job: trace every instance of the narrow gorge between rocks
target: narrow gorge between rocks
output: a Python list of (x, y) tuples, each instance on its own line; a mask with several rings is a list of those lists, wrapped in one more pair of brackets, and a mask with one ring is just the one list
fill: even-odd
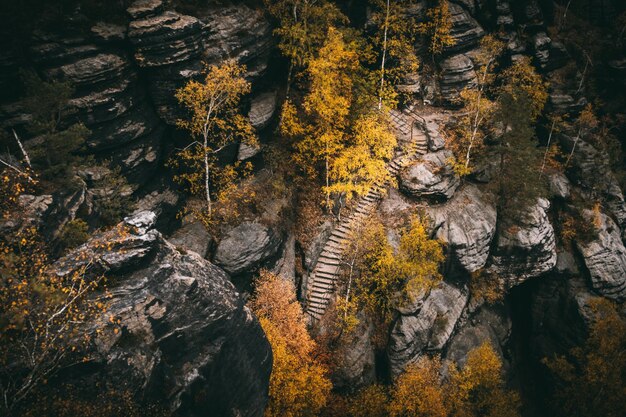
[(0, 416), (202, 417), (626, 417), (626, 3), (618, 0), (24, 0), (0, 4), (0, 390)]

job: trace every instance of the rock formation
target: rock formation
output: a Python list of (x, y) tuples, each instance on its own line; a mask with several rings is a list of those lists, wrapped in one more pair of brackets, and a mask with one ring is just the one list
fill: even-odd
[[(93, 343), (87, 353), (90, 360), (72, 372), (81, 382), (81, 389), (93, 389), (95, 382), (104, 377), (110, 382), (132, 387), (143, 402), (162, 401), (171, 411), (188, 415), (227, 416), (262, 416), (267, 398), (269, 376), (272, 362), (271, 350), (259, 324), (222, 270), (192, 252), (180, 252), (153, 228), (156, 216), (150, 212), (142, 212), (126, 219), (119, 227), (97, 236), (57, 262), (53, 272), (63, 277), (90, 260), (109, 277), (110, 304), (105, 315), (88, 324), (87, 333), (93, 333)], [(109, 317), (119, 319), (119, 327), (109, 321)]]
[(263, 262), (277, 255), (284, 238), (280, 233), (273, 229), (260, 223), (244, 222), (230, 231), (219, 241), (214, 258), (214, 262), (230, 274), (235, 275), (250, 271), (255, 268), (259, 267)]
[(428, 351), (442, 350), (448, 341), (467, 302), (467, 290), (459, 289), (443, 281), (439, 286), (431, 291), (423, 301), (418, 300), (414, 307), (415, 311), (410, 312), (411, 308), (406, 307), (402, 309), (406, 314), (401, 314), (393, 325), (388, 346), (388, 352), (391, 375), (396, 376), (400, 374), (408, 364), (414, 362), (423, 354)]
[(440, 151), (433, 153), (429, 153), (425, 155), (420, 159), (414, 162), (400, 172), (399, 177), (400, 190), (411, 196), (421, 199), (437, 202), (445, 201), (451, 198), (460, 183), (458, 176), (455, 174), (449, 161), (454, 158), (450, 151)]
[(555, 234), (547, 214), (549, 203), (546, 199), (540, 199), (536, 205), (518, 221), (514, 223), (505, 223), (501, 225), (496, 240), (496, 247), (491, 259), (491, 264), (488, 268), (489, 272), (493, 273), (503, 281), (505, 287), (509, 288), (519, 284), (530, 278), (537, 277), (551, 270), (556, 264), (557, 258), (556, 251)]

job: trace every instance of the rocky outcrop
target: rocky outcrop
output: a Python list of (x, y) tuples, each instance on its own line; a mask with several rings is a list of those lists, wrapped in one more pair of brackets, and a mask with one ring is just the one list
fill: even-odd
[(502, 360), (504, 356), (501, 348), (507, 343), (510, 336), (512, 323), (506, 312), (500, 307), (494, 307), (482, 306), (460, 329), (451, 339), (445, 355), (445, 360), (454, 362), (458, 366), (463, 367), (470, 351), (480, 346), (488, 341)]
[[(608, 163), (610, 159), (609, 155), (605, 152), (596, 149), (592, 145), (581, 139), (576, 142), (575, 138), (568, 135), (563, 134), (559, 136), (561, 145), (566, 152), (570, 152), (574, 149), (572, 160), (573, 161), (574, 169), (570, 176), (578, 185), (582, 186), (585, 191), (592, 194), (598, 194), (602, 196), (606, 205), (622, 230), (622, 238), (626, 238), (626, 202), (621, 188)], [(603, 181), (597, 181), (600, 177)], [(575, 141), (577, 146), (574, 148)]]
[(399, 188), (406, 194), (415, 198), (427, 200), (433, 202), (442, 202), (451, 198), (460, 184), (460, 178), (455, 174), (450, 162), (454, 157), (451, 151), (444, 150), (439, 152), (429, 153), (418, 160), (412, 163), (400, 172), (399, 176)]
[(263, 10), (252, 8), (249, 4), (254, 2), (226, 2), (215, 6), (207, 8), (205, 12), (199, 11), (198, 18), (204, 23), (204, 41), (206, 58), (212, 63), (217, 63), (226, 58), (234, 58), (241, 64), (246, 66), (248, 78), (253, 82), (263, 76), (268, 68), (274, 42), (272, 34), (273, 29)]
[(359, 324), (344, 339), (334, 353), (334, 357), (338, 359), (336, 366), (333, 370), (333, 383), (334, 387), (351, 392), (355, 391), (359, 388), (374, 383), (376, 379), (375, 352), (372, 340), (372, 334), (374, 330), (374, 326), (371, 322), (364, 314), (359, 317)]
[(494, 206), (486, 200), (486, 196), (474, 185), (467, 184), (461, 188), (449, 202), (440, 206), (432, 206), (427, 208), (427, 213), (433, 221), (436, 232), (436, 237), (447, 243), (448, 253), (465, 271), (472, 273), (484, 267), (488, 259), (491, 242), (496, 232), (496, 211)]
[[(622, 241), (619, 228), (607, 215), (599, 214), (599, 229), (597, 238), (589, 242), (577, 242), (577, 246), (583, 258), (593, 289), (604, 296), (615, 300), (622, 301), (626, 299), (626, 249)], [(592, 221), (594, 214), (586, 212), (587, 221)]]
[(416, 311), (410, 313), (405, 308), (393, 325), (388, 346), (388, 355), (391, 373), (394, 377), (402, 373), (407, 365), (414, 362), (426, 351), (441, 350), (446, 345), (465, 306), (468, 298), (466, 290), (461, 290), (443, 281), (438, 287), (430, 291), (424, 301), (415, 304)]
[(439, 83), (440, 94), (443, 101), (447, 103), (454, 103), (458, 101), (460, 92), (465, 88), (472, 88), (476, 87), (477, 78), (474, 70), (474, 66), (470, 58), (464, 54), (459, 54), (447, 58), (441, 61), (439, 65), (441, 69)]
[[(141, 0), (132, 5), (128, 10), (134, 20), (130, 22), (128, 30), (128, 37), (134, 49), (134, 58), (136, 63), (145, 70), (145, 75), (149, 83), (149, 88), (152, 100), (160, 117), (168, 123), (173, 124), (179, 116), (178, 110), (173, 92), (183, 85), (185, 81), (194, 76), (199, 74), (201, 68), (200, 57), (203, 49), (202, 38), (202, 24), (197, 18), (180, 14), (173, 11), (164, 11), (160, 0), (145, 1)], [(136, 12), (141, 9), (141, 13)]]
[(457, 4), (449, 1), (449, 9), (451, 16), (452, 27), (450, 33), (454, 40), (454, 44), (446, 47), (445, 52), (454, 52), (463, 51), (471, 48), (477, 46), (481, 38), (484, 36), (485, 32), (475, 19), (471, 17), (469, 13), (464, 8)]
[[(121, 168), (122, 173), (135, 183), (142, 184), (149, 178), (160, 162), (160, 154), (163, 131), (159, 120), (151, 108), (137, 74), (122, 48), (116, 42), (116, 38), (111, 36), (97, 39), (90, 39), (77, 35), (58, 36), (40, 33), (36, 36), (30, 52), (33, 60), (49, 79), (68, 81), (75, 90), (64, 116), (64, 122), (68, 124), (82, 122), (91, 132), (86, 143), (90, 152), (97, 153), (100, 158), (105, 158)], [(98, 33), (105, 31), (109, 26), (100, 23)]]
[(127, 10), (133, 19), (129, 25), (128, 37), (134, 48), (135, 61), (142, 68), (149, 83), (150, 94), (160, 117), (169, 124), (174, 124), (181, 114), (172, 92), (181, 87), (188, 80), (199, 75), (202, 69), (202, 59), (211, 64), (217, 64), (228, 58), (232, 58), (247, 66), (248, 77), (253, 80), (264, 74), (267, 67), (272, 44), (271, 26), (261, 11), (253, 9), (244, 4), (234, 4), (214, 5), (198, 11), (197, 16), (189, 16), (164, 8), (161, 0), (139, 0)]
[(251, 99), (251, 105), (249, 115), (250, 122), (255, 129), (260, 130), (268, 126), (273, 117), (276, 113), (277, 107), (277, 91), (270, 91), (259, 94)]
[(275, 230), (261, 223), (247, 222), (243, 222), (225, 234), (225, 236), (218, 243), (214, 257), (214, 262), (230, 274), (237, 275), (245, 272), (249, 272), (258, 267), (264, 262), (276, 256), (283, 242), (283, 236)]
[(488, 268), (488, 272), (495, 274), (502, 281), (505, 288), (510, 288), (523, 282), (530, 278), (537, 277), (553, 269), (557, 260), (555, 234), (547, 213), (551, 203), (544, 199), (539, 199), (537, 204), (533, 206), (516, 222), (506, 221), (500, 226), (496, 241), (495, 250), (491, 259), (491, 264)]
[(183, 251), (187, 250), (195, 252), (203, 258), (207, 258), (210, 249), (214, 242), (212, 237), (203, 224), (189, 216), (183, 220), (183, 225), (168, 237), (168, 241), (174, 245), (178, 250)]
[(132, 387), (138, 401), (161, 401), (175, 414), (193, 416), (262, 416), (267, 399), (269, 377), (272, 360), (270, 347), (258, 322), (247, 308), (224, 272), (193, 252), (180, 253), (154, 229), (155, 214), (142, 211), (110, 231), (97, 236), (56, 263), (53, 272), (62, 277), (90, 262), (97, 266), (92, 273), (104, 272), (109, 276), (110, 298), (105, 316), (91, 322), (85, 327), (93, 341), (87, 353), (89, 361), (75, 366), (71, 377), (79, 379), (78, 390), (93, 390), (96, 382), (104, 380), (113, 385)]

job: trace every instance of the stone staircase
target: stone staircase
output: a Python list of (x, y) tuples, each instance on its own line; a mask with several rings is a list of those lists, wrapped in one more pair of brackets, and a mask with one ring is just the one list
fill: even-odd
[[(316, 264), (307, 281), (306, 301), (305, 310), (312, 320), (319, 320), (324, 313), (334, 293), (336, 283), (339, 277), (343, 251), (352, 230), (357, 230), (364, 220), (374, 211), (386, 192), (389, 181), (375, 185), (366, 195), (361, 197), (353, 211), (342, 219), (332, 232), (319, 256)], [(397, 137), (399, 145), (394, 157), (387, 167), (393, 179), (404, 166), (428, 152), (428, 139), (433, 129), (433, 124), (437, 126), (433, 117), (424, 118), (415, 113), (410, 108), (404, 111), (391, 111), (391, 121)]]

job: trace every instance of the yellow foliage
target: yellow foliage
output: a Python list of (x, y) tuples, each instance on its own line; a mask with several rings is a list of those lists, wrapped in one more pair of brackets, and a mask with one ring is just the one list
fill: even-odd
[(354, 397), (350, 399), (348, 405), (349, 415), (355, 417), (385, 417), (389, 416), (388, 405), (388, 396), (386, 387), (378, 384), (374, 384), (364, 388), (357, 393)]
[(354, 198), (367, 194), (374, 185), (393, 180), (386, 166), (386, 162), (392, 158), (397, 141), (395, 135), (392, 131), (389, 122), (382, 113), (372, 112), (358, 118), (354, 126), (350, 143), (338, 155), (332, 162), (330, 168), (330, 177), (331, 185), (326, 190), (331, 193), (345, 193), (345, 203), (349, 202)]
[(358, 58), (356, 52), (344, 42), (342, 34), (331, 26), (328, 31), (328, 38), (317, 57), (310, 61), (307, 72), (310, 80), (310, 87), (303, 104), (304, 115), (298, 115), (294, 106), (288, 103), (283, 111), (281, 131), (296, 140), (294, 160), (301, 169), (310, 176), (316, 175), (318, 163), (323, 162), (326, 182), (326, 201), (330, 202), (330, 167), (332, 162), (345, 147), (346, 131), (348, 126), (353, 84), (351, 76), (358, 66)]
[(542, 79), (541, 75), (537, 73), (531, 63), (530, 58), (526, 57), (521, 57), (510, 67), (503, 71), (502, 78), (507, 81), (501, 88), (501, 92), (509, 96), (512, 100), (516, 101), (527, 98), (530, 100), (530, 113), (531, 121), (535, 121), (541, 113), (548, 98), (547, 85)]
[(450, 368), (450, 379), (447, 389), (447, 401), (451, 416), (458, 417), (510, 417), (519, 416), (519, 395), (515, 392), (507, 389), (502, 378), (502, 362), (489, 342), (485, 342), (480, 346), (469, 352), (465, 366), (460, 370), (452, 364)]
[(217, 163), (217, 153), (227, 146), (238, 141), (254, 145), (256, 138), (248, 118), (239, 113), (238, 108), (241, 98), (250, 91), (250, 83), (245, 80), (245, 68), (239, 65), (233, 60), (227, 60), (219, 66), (213, 65), (207, 67), (204, 72), (204, 78), (202, 82), (191, 80), (176, 93), (177, 101), (189, 112), (189, 118), (178, 120), (177, 126), (189, 132), (194, 141), (176, 153), (176, 157), (170, 160), (169, 165), (180, 170), (174, 180), (188, 187), (191, 194), (205, 197), (207, 205), (205, 214), (209, 219), (212, 214), (212, 184), (220, 179), (224, 172)]
[(265, 7), (273, 17), (279, 21), (279, 27), (274, 31), (280, 40), (278, 46), (283, 55), (290, 59), (293, 66), (300, 67), (306, 66), (326, 40), (326, 36), (329, 28), (347, 22), (347, 18), (343, 15), (337, 6), (331, 2), (324, 0), (264, 0)]
[(430, 8), (427, 12), (427, 21), (418, 25), (418, 32), (428, 38), (429, 46), (429, 50), (433, 56), (441, 54), (446, 48), (454, 45), (457, 41), (451, 35), (451, 30), (453, 25), (449, 8), (448, 0), (439, 0), (437, 6)]
[[(352, 290), (350, 281), (346, 284), (349, 301), (355, 303), (358, 308), (352, 307), (349, 311), (364, 309), (368, 312), (372, 313), (384, 322), (390, 319), (394, 309), (400, 303), (412, 299), (438, 283), (442, 279), (438, 270), (440, 263), (444, 260), (443, 245), (439, 240), (429, 238), (426, 228), (426, 221), (416, 216), (402, 234), (399, 247), (396, 254), (388, 241), (384, 226), (380, 220), (373, 218), (366, 222), (364, 226), (352, 232), (351, 243), (344, 252), (344, 259), (348, 260), (348, 266), (355, 276)], [(398, 299), (399, 294), (402, 299)]]
[(498, 278), (481, 270), (472, 273), (470, 284), (470, 292), (473, 298), (478, 299), (482, 299), (489, 304), (494, 304), (502, 302), (506, 293), (502, 283)]
[(425, 355), (415, 363), (408, 366), (403, 374), (396, 379), (391, 401), (389, 407), (389, 416), (394, 417), (446, 417), (448, 413), (446, 402), (446, 389), (443, 385), (440, 375), (441, 362), (439, 357), (430, 358)]
[(549, 359), (545, 357), (544, 362), (554, 374), (557, 380), (554, 398), (558, 415), (576, 417), (617, 417), (623, 415), (623, 407), (626, 402), (626, 320), (619, 313), (620, 307), (608, 300), (601, 298), (596, 298), (589, 303), (594, 316), (587, 341), (582, 347), (572, 349), (567, 356), (559, 356)]
[(291, 283), (267, 271), (262, 271), (255, 284), (255, 293), (248, 305), (257, 316), (272, 348), (273, 356), (273, 366), (270, 383), (269, 403), (265, 413), (266, 417), (283, 416), (289, 417), (314, 416), (326, 405), (332, 385), (327, 376), (328, 370), (316, 357), (317, 345), (307, 332), (305, 319), (300, 305), (295, 296), (295, 289)]

